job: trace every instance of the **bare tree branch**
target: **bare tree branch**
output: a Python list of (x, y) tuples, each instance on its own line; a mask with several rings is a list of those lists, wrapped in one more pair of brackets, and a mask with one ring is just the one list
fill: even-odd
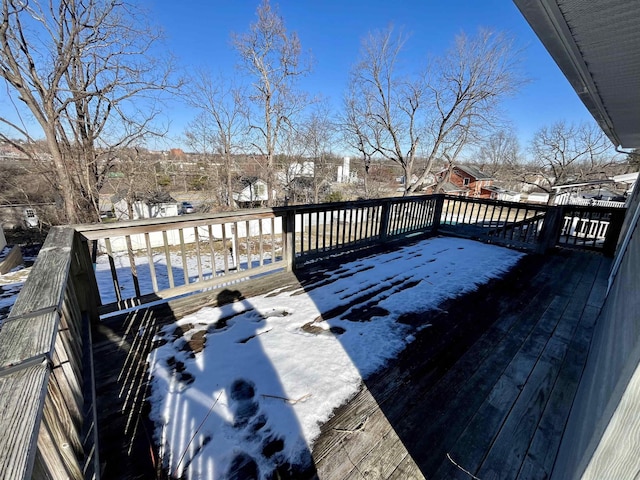
[[(400, 59), (407, 37), (401, 32), (396, 34), (392, 27), (384, 31), (371, 34), (364, 39), (360, 60), (352, 70), (349, 93), (345, 101), (344, 126), (352, 140), (348, 142), (367, 158), (378, 157), (393, 161), (402, 168), (405, 180), (405, 194), (413, 193), (423, 185), (436, 162), (444, 160), (452, 164), (466, 145), (477, 140), (498, 123), (498, 104), (501, 99), (515, 92), (522, 81), (518, 71), (518, 56), (509, 37), (481, 29), (476, 37), (458, 36), (453, 47), (440, 58), (435, 60), (429, 69), (421, 75), (410, 75), (402, 72)], [(424, 151), (425, 163), (418, 165), (418, 157)]]
[[(62, 0), (58, 2), (2, 0), (3, 23), (0, 29), (0, 75), (34, 117), (44, 136), (50, 154), (55, 187), (63, 205), (66, 220), (72, 222), (98, 220), (98, 192), (116, 157), (114, 150), (132, 145), (149, 135), (163, 135), (153, 126), (159, 112), (159, 99), (180, 82), (172, 80), (173, 68), (171, 62), (161, 62), (151, 55), (152, 46), (160, 39), (158, 33), (144, 23), (144, 16), (130, 4), (105, 0)], [(29, 138), (25, 129), (12, 128), (21, 138)], [(5, 117), (3, 123), (12, 127)]]
[(612, 152), (613, 147), (600, 128), (592, 123), (569, 124), (564, 121), (559, 121), (548, 126), (544, 126), (535, 133), (531, 145), (531, 151), (534, 157), (533, 162), (529, 165), (529, 169), (523, 176), (523, 181), (528, 184), (536, 185), (549, 194), (549, 203), (554, 203), (554, 186), (574, 182), (596, 179), (606, 176), (604, 170), (617, 160)]

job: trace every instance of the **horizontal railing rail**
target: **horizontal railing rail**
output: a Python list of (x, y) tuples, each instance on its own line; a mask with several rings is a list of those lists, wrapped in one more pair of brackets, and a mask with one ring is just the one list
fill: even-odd
[(598, 207), (619, 208), (625, 208), (627, 202), (623, 201), (603, 200), (569, 197), (567, 198), (562, 198), (556, 203), (557, 205), (580, 206), (594, 206)]

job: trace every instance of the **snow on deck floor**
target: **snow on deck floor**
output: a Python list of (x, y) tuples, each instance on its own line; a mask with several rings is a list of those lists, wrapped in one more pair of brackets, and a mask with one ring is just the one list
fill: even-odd
[(444, 300), (474, 290), (477, 286), (503, 274), (521, 258), (522, 254), (505, 248), (455, 238), (434, 238), (387, 253), (346, 263), (338, 271), (326, 272), (329, 278), (296, 291), (275, 291), (266, 295), (244, 299), (241, 292), (226, 292), (239, 301), (217, 308), (207, 307), (164, 328), (159, 339), (162, 345), (151, 352), (149, 359), (152, 381), (151, 414), (165, 467), (177, 477), (212, 479), (229, 478), (236, 474), (246, 478), (269, 478), (277, 468), (296, 478), (312, 467), (311, 448), (320, 431), (320, 425), (329, 419), (334, 410), (357, 393), (363, 378), (380, 368), (412, 341), (416, 328), (428, 328), (428, 323), (417, 327), (398, 322), (404, 314), (431, 311)]

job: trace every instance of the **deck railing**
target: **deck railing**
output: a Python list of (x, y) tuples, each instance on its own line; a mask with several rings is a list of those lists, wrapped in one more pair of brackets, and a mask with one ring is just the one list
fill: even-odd
[(290, 247), (283, 229), (285, 212), (274, 209), (257, 209), (212, 215), (193, 215), (103, 224), (78, 226), (77, 230), (88, 240), (93, 243), (94, 259), (97, 263), (97, 276), (102, 304), (101, 313), (130, 307), (156, 300), (180, 295), (225, 283), (229, 283), (286, 268), (287, 251)]
[(562, 218), (562, 226), (558, 236), (557, 243), (561, 246), (601, 250), (608, 254), (613, 254), (622, 225), (626, 209), (617, 207), (613, 208), (585, 206), (568, 205), (560, 207)]
[(86, 239), (94, 243), (97, 254), (97, 275), (101, 298), (100, 313), (105, 313), (263, 275), (273, 271), (294, 269), (315, 261), (421, 235), (426, 236), (439, 234), (461, 236), (506, 246), (540, 252), (557, 244), (571, 247), (599, 249), (612, 253), (624, 210), (599, 207), (561, 206), (556, 207), (509, 202), (433, 195), (240, 211), (214, 215), (195, 215), (76, 227)]
[(0, 431), (0, 479), (55, 478), (99, 478), (99, 469), (91, 354), (90, 324), (101, 314), (260, 276), (274, 271), (301, 268), (319, 260), (423, 236), (454, 235), (542, 253), (554, 245), (598, 249), (612, 255), (626, 210), (597, 207), (563, 206), (555, 207), (435, 195), (240, 211), (213, 215), (195, 215), (107, 224), (53, 228), (11, 312), (0, 329)]
[(286, 213), (287, 217), (295, 220), (295, 228), (289, 229), (293, 236), (292, 243), (295, 247), (292, 260), (295, 266), (300, 266), (316, 259), (320, 259), (346, 252), (350, 252), (396, 241), (400, 241), (416, 235), (436, 233), (442, 202), (438, 196), (416, 197), (392, 198), (364, 201), (298, 206), (290, 208)]
[(440, 224), (439, 232), (445, 234), (469, 237), (483, 241), (518, 248), (538, 250), (542, 239), (543, 228), (549, 207), (540, 205), (477, 199), (461, 197), (445, 197), (443, 201), (442, 218)]
[(543, 253), (549, 248), (556, 245), (564, 247), (598, 250), (612, 256), (614, 252), (626, 210), (618, 206), (614, 207), (567, 205), (552, 206), (467, 198), (463, 197), (444, 197), (439, 233), (467, 237), (491, 243)]
[(405, 239), (409, 236), (435, 234), (443, 200), (437, 196), (425, 196), (251, 210), (212, 215), (186, 215), (178, 217), (93, 225), (78, 226), (77, 231), (94, 244), (97, 277), (101, 299), (100, 313), (105, 313), (263, 275), (278, 270), (290, 270), (316, 260)]
[(70, 227), (57, 227), (52, 229), (10, 314), (3, 323), (0, 332), (0, 437), (0, 479), (11, 480), (37, 478), (78, 480), (84, 478), (95, 478), (99, 475), (95, 407), (91, 360), (90, 320), (97, 318), (94, 280), (87, 245), (82, 245), (81, 236)]

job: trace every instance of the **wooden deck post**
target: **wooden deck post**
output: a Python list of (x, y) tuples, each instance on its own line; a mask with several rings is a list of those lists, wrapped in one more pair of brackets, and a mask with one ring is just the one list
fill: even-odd
[(549, 206), (545, 215), (536, 250), (536, 253), (544, 254), (551, 248), (555, 246), (559, 237), (562, 226), (564, 214), (564, 208), (561, 206)]
[(71, 269), (72, 279), (78, 296), (78, 300), (82, 312), (88, 314), (91, 321), (96, 322), (99, 320), (98, 307), (101, 304), (99, 291), (93, 267), (93, 263), (91, 257), (91, 248), (87, 239), (79, 233), (75, 233), (73, 241), (73, 245), (75, 260), (71, 265)]
[(381, 242), (385, 241), (388, 235), (389, 222), (390, 212), (391, 203), (389, 199), (383, 199), (381, 209), (381, 215), (379, 227), (379, 237)]
[(283, 217), (283, 233), (284, 247), (283, 252), (287, 271), (295, 271), (296, 267), (295, 262), (295, 209), (288, 209)]
[(441, 219), (444, 203), (445, 198), (444, 194), (438, 194), (434, 196), (434, 209), (432, 225), (431, 232), (432, 235), (437, 235), (438, 231), (440, 227)]

